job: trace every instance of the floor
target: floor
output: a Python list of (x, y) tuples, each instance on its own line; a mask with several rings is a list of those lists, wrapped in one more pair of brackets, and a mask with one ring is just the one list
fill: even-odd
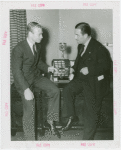
[[(70, 129), (69, 131), (61, 132), (63, 131), (59, 129), (59, 131), (61, 135), (61, 139), (57, 139), (56, 137), (52, 136), (48, 130), (45, 130), (45, 134), (43, 136), (40, 134), (38, 134), (37, 141), (44, 141), (59, 140), (61, 141), (66, 140), (64, 141), (69, 140), (82, 140), (83, 134), (83, 129)], [(97, 129), (97, 130), (94, 140), (113, 140), (113, 132), (111, 128), (107, 128), (109, 129)], [(11, 141), (25, 141), (24, 138), (24, 133), (22, 132), (17, 132), (16, 135), (11, 137)]]

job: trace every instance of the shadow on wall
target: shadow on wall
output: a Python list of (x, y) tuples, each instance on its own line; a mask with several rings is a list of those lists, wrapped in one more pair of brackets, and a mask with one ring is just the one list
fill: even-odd
[(93, 28), (91, 28), (91, 36), (95, 39), (97, 40), (97, 34), (95, 29)]
[(46, 62), (46, 56), (47, 50), (47, 46), (49, 43), (50, 36), (49, 35), (48, 29), (44, 28), (43, 29), (43, 38), (41, 42), (41, 56), (43, 61)]
[(72, 47), (71, 46), (67, 46), (66, 50), (67, 58), (68, 60), (69, 58), (69, 56), (72, 52)]

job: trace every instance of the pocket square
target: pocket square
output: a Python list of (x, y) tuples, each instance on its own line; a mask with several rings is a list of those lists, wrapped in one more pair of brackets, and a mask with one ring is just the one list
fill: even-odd
[(100, 75), (102, 76), (98, 76), (98, 81), (99, 81), (103, 79), (104, 79), (104, 75)]

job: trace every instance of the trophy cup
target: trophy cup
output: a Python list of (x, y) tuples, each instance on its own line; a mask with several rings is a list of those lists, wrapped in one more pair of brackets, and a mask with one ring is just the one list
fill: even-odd
[(64, 52), (66, 49), (66, 43), (59, 43), (59, 49), (62, 53), (61, 58), (64, 59)]

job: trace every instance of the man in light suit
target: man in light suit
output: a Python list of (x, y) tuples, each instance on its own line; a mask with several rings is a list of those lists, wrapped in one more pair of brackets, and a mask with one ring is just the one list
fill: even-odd
[(43, 37), (42, 34), (43, 33), (41, 25), (35, 22), (30, 22), (27, 27), (28, 34), (27, 39), (17, 44), (17, 46), (13, 49), (12, 54), (12, 69), (14, 80), (15, 85), (18, 91), (21, 96), (23, 104), (23, 128), (26, 140), (35, 140), (35, 130), (34, 126), (35, 118), (35, 102), (34, 95), (33, 93), (35, 88), (37, 88), (42, 91), (43, 91), (47, 94), (48, 100), (48, 107), (47, 120), (50, 125), (51, 129), (51, 133), (60, 139), (60, 135), (54, 124), (55, 121), (59, 121), (59, 105), (60, 93), (59, 89), (55, 86), (55, 84), (45, 77), (43, 77), (41, 71), (44, 71), (45, 73), (50, 72), (56, 71), (54, 67), (50, 67), (41, 60), (41, 56), (40, 49), (41, 51), (40, 43)]
[(74, 120), (75, 115), (74, 108), (74, 104), (73, 106), (75, 96), (82, 92), (83, 90), (84, 98), (84, 131), (83, 140), (93, 140), (95, 134), (98, 121), (99, 114), (103, 97), (105, 96), (109, 88), (109, 82), (108, 77), (109, 77), (111, 61), (107, 49), (100, 43), (91, 37), (91, 29), (89, 25), (89, 24), (83, 22), (78, 24), (75, 27), (75, 38), (78, 44), (78, 52), (76, 60), (74, 65), (71, 69), (71, 73), (70, 78), (72, 78), (72, 81), (64, 88), (63, 95), (64, 99), (62, 100), (64, 101), (63, 110), (65, 113), (65, 117), (68, 117), (68, 121), (66, 126), (63, 127), (63, 131), (64, 131), (68, 130), (71, 126)]

